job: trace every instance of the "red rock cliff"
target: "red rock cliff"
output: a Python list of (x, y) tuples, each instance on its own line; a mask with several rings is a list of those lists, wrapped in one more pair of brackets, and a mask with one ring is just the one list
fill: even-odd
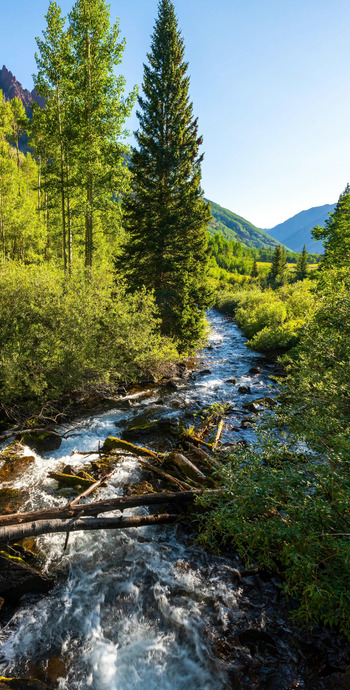
[(31, 109), (31, 103), (34, 101), (38, 103), (43, 108), (45, 104), (45, 100), (37, 94), (35, 90), (30, 91), (26, 89), (24, 89), (22, 85), (11, 72), (4, 65), (2, 69), (0, 69), (0, 88), (3, 92), (6, 99), (10, 100), (16, 97), (20, 99), (23, 103), (27, 113), (29, 116)]

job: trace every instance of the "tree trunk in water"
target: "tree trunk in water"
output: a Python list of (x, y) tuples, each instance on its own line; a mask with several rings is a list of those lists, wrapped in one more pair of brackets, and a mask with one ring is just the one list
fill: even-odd
[(54, 519), (0, 528), (0, 544), (20, 540), (29, 537), (34, 537), (46, 534), (74, 532), (77, 531), (92, 531), (104, 529), (121, 529), (173, 523), (178, 519), (178, 515), (163, 514), (158, 515), (152, 515), (129, 517), (107, 518), (80, 518), (68, 520)]
[[(198, 496), (203, 495), (203, 490), (195, 490), (191, 491), (166, 492), (136, 495), (106, 499), (92, 503), (80, 504), (75, 503), (76, 499), (69, 504), (58, 508), (51, 508), (23, 513), (17, 513), (0, 516), (0, 527), (6, 526), (59, 518), (66, 519), (76, 516), (96, 516), (102, 513), (116, 510), (123, 511), (130, 508), (145, 506), (167, 504), (176, 505), (191, 502)], [(205, 494), (216, 495), (221, 495), (221, 490), (207, 490)]]

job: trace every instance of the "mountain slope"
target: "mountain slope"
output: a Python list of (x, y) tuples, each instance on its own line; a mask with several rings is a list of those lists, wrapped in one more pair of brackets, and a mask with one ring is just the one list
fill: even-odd
[(221, 234), (228, 240), (238, 241), (250, 247), (274, 247), (279, 243), (265, 232), (261, 230), (245, 219), (213, 202), (210, 201), (212, 213), (214, 219), (207, 229), (212, 236), (217, 232)]
[(334, 211), (335, 204), (325, 204), (325, 205), (309, 209), (301, 212), (289, 219), (273, 228), (266, 231), (280, 243), (289, 247), (294, 251), (301, 252), (305, 243), (307, 251), (311, 253), (323, 253), (323, 248), (322, 241), (316, 241), (312, 238), (311, 231), (316, 225), (324, 226), (325, 220), (329, 217), (328, 214)]
[(45, 104), (44, 98), (40, 97), (35, 90), (30, 91), (26, 89), (24, 89), (22, 85), (10, 71), (4, 65), (2, 69), (0, 69), (0, 90), (2, 90), (6, 100), (10, 100), (16, 97), (21, 100), (26, 110), (27, 115), (30, 115), (31, 111), (31, 105), (33, 101), (37, 102), (43, 108)]

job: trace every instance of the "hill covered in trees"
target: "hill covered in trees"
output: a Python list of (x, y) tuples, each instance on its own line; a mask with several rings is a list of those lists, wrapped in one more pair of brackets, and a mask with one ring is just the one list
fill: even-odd
[(225, 239), (233, 241), (238, 241), (250, 247), (262, 248), (263, 247), (275, 247), (279, 243), (262, 230), (258, 228), (248, 221), (236, 214), (224, 208), (212, 201), (210, 201), (213, 220), (209, 225), (208, 229), (211, 236), (213, 236), (217, 233), (221, 234)]

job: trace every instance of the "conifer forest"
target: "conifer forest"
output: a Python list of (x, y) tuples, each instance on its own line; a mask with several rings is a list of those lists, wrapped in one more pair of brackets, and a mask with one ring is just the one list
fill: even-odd
[[(0, 92), (0, 508), (0, 688), (58, 688), (65, 690), (185, 689), (196, 683), (199, 688), (331, 689), (348, 687), (350, 662), (350, 186), (346, 185), (324, 225), (312, 229), (314, 239), (323, 242), (324, 253), (296, 252), (278, 241), (247, 234), (247, 241), (225, 237), (202, 187), (205, 142), (201, 134), (201, 115), (191, 101), (190, 65), (174, 2), (159, 0), (151, 41), (144, 60), (142, 85), (128, 90), (122, 73), (125, 40), (106, 0), (76, 0), (66, 17), (55, 0), (50, 0), (41, 37), (36, 38), (34, 89), (45, 105), (33, 102), (29, 111), (18, 97), (10, 99)], [(231, 620), (233, 604), (216, 590), (212, 619), (204, 604), (209, 575), (198, 575), (210, 563), (230, 569), (244, 591), (245, 576), (276, 589), (275, 607), (301, 647), (331, 639), (322, 662), (305, 672), (309, 652), (287, 656), (291, 638), (284, 638), (286, 657), (275, 655), (272, 631), (277, 611), (254, 623), (264, 599), (244, 628), (230, 624), (225, 634), (214, 620)], [(114, 624), (105, 610), (98, 625), (105, 631), (97, 643), (96, 629), (81, 642), (82, 658), (67, 615), (54, 640), (54, 609), (62, 622), (63, 599), (54, 605), (55, 592), (71, 586), (74, 626), (94, 625), (88, 599), (111, 567), (114, 547), (119, 566), (108, 594), (111, 617), (116, 597), (124, 599)], [(147, 572), (157, 605), (158, 645), (113, 663), (113, 673), (98, 654), (108, 637), (109, 651), (130, 648), (132, 624), (144, 625), (148, 598), (126, 615), (127, 602)], [(125, 586), (121, 584), (132, 552), (137, 560), (137, 528), (145, 535), (152, 530), (173, 545), (178, 576), (185, 578), (174, 594), (163, 562), (161, 538)], [(192, 560), (203, 558), (197, 572), (198, 602), (193, 621), (201, 616), (201, 655), (190, 624), (179, 636), (180, 620), (193, 604), (181, 604)], [(157, 504), (164, 508), (103, 518), (103, 512)], [(72, 583), (83, 577), (88, 598), (79, 600)], [(28, 571), (50, 590), (27, 588)], [(138, 125), (130, 145), (129, 118), (136, 111)], [(50, 630), (45, 653), (39, 618)], [(321, 679), (321, 668), (331, 668), (332, 685)], [(100, 560), (99, 541), (109, 555), (108, 568)], [(91, 491), (101, 492), (99, 506), (86, 497)], [(151, 577), (151, 558), (157, 559), (157, 584)], [(155, 634), (153, 626), (142, 633), (142, 645)], [(221, 336), (228, 354), (219, 363)], [(169, 614), (172, 598), (182, 615)], [(97, 562), (100, 568), (92, 581), (87, 578)], [(126, 543), (116, 529), (135, 536)], [(186, 560), (185, 541), (194, 554)], [(275, 686), (265, 670), (274, 669)], [(59, 532), (67, 532), (64, 550)]]

